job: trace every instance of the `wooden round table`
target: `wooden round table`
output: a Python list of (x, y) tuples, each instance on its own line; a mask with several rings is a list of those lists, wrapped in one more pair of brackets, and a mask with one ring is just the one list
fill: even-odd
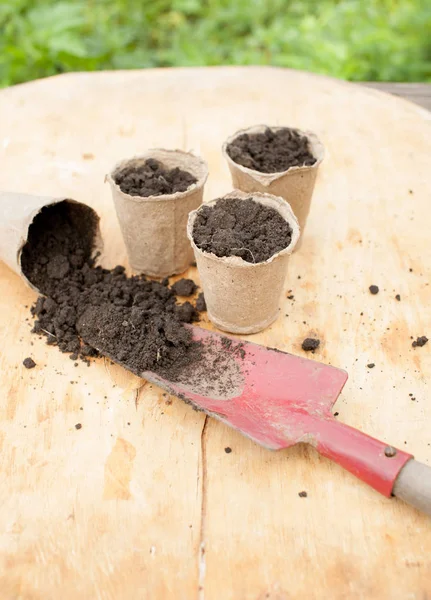
[[(3, 345), (0, 357), (0, 594), (2, 598), (42, 599), (260, 600), (315, 599), (424, 599), (431, 594), (431, 520), (398, 501), (385, 499), (304, 445), (273, 453), (100, 358), (89, 368), (75, 363), (30, 333), (29, 307), (36, 297), (16, 275), (0, 264), (1, 287), (0, 336)], [(335, 409), (342, 421), (415, 454), (417, 459), (431, 464), (430, 404), (431, 344), (413, 349), (411, 336), (431, 335), (430, 241), (431, 209), (430, 195), (431, 114), (407, 102), (372, 90), (319, 76), (273, 68), (206, 68), (70, 74), (18, 86), (0, 92), (0, 189), (74, 198), (89, 203), (101, 214), (107, 267), (127, 260), (105, 177), (114, 162), (153, 147), (184, 148), (204, 155), (211, 169), (204, 196), (208, 200), (230, 190), (230, 179), (221, 155), (222, 140), (239, 128), (258, 123), (285, 124), (316, 131), (326, 148), (302, 248), (291, 259), (282, 315), (271, 328), (249, 339), (299, 354), (304, 337), (318, 335), (322, 344), (314, 358), (346, 369), (351, 376)], [(26, 371), (21, 361), (31, 355), (38, 367)], [(370, 284), (379, 285), (379, 295), (369, 294)], [(187, 274), (197, 279), (195, 268)]]

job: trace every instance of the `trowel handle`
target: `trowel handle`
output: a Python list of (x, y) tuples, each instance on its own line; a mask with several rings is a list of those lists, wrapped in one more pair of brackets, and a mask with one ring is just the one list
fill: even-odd
[(324, 419), (318, 419), (312, 418), (313, 426), (309, 423), (309, 432), (314, 431), (314, 435), (310, 436), (313, 444), (319, 452), (340, 465), (387, 497), (394, 495), (423, 511), (431, 516), (431, 468), (414, 460), (413, 456), (371, 437), (358, 430), (337, 421), (331, 417)]
[(425, 513), (431, 516), (431, 468), (413, 459), (407, 462), (400, 472), (395, 482), (393, 490), (393, 495), (397, 497)]

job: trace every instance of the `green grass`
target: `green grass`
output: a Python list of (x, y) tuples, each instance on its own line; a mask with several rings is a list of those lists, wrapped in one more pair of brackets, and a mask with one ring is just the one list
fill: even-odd
[(51, 0), (0, 0), (0, 87), (67, 71), (106, 69), (229, 64), (248, 65), (272, 65), (302, 69), (357, 81), (431, 81), (431, 3), (424, 0), (298, 0), (72, 0), (55, 2)]

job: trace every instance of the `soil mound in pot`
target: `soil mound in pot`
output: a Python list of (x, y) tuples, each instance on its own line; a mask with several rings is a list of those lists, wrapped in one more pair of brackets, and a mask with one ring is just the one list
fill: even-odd
[(128, 165), (115, 174), (114, 178), (115, 182), (123, 192), (132, 196), (146, 197), (172, 194), (185, 191), (193, 184), (198, 181), (192, 174), (177, 167), (172, 169), (165, 168), (161, 162), (151, 158), (146, 160), (143, 165)]
[(33, 332), (47, 337), (47, 344), (57, 345), (60, 351), (70, 353), (73, 359), (97, 355), (98, 351), (88, 340), (102, 341), (116, 359), (129, 365), (138, 372), (151, 370), (175, 379), (183, 367), (198, 358), (200, 349), (183, 323), (196, 319), (197, 313), (195, 309), (185, 310), (177, 304), (175, 294), (167, 285), (138, 276), (127, 277), (124, 267), (118, 266), (110, 270), (97, 266), (91, 255), (95, 232), (95, 224), (86, 219), (80, 221), (72, 214), (68, 203), (59, 203), (45, 208), (38, 214), (30, 228), (28, 241), (23, 250), (22, 263), (24, 274), (46, 295), (40, 296), (31, 310), (35, 318)]
[(193, 232), (193, 238), (197, 247), (206, 252), (212, 253), (219, 257), (238, 256), (248, 263), (259, 263), (267, 260), (276, 253), (287, 247), (291, 243), (292, 230), (288, 222), (274, 209), (256, 202), (252, 198), (242, 199), (227, 198), (218, 200), (215, 206), (203, 206), (199, 210), (194, 223)]
[(294, 166), (312, 166), (317, 160), (310, 151), (308, 139), (293, 129), (287, 128), (281, 128), (274, 131), (267, 127), (264, 133), (250, 134), (245, 133), (238, 136), (227, 146), (226, 150), (231, 159), (239, 165), (264, 173), (276, 173), (285, 171)]
[(22, 249), (21, 258), (21, 266), (25, 275), (42, 293), (49, 295), (54, 292), (60, 281), (69, 275), (73, 270), (82, 268), (86, 264), (92, 264), (91, 260), (97, 228), (98, 219), (94, 212), (84, 205), (71, 203), (64, 201), (56, 204), (45, 206), (35, 218), (29, 229), (27, 242)]

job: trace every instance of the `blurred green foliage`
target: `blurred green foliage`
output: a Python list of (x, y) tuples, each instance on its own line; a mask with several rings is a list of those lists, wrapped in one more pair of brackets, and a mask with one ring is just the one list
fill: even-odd
[(398, 81), (431, 81), (431, 2), (426, 0), (250, 0), (64, 0), (0, 0), (0, 87), (67, 71), (80, 70), (231, 64), (265, 64), (302, 69), (353, 80)]

